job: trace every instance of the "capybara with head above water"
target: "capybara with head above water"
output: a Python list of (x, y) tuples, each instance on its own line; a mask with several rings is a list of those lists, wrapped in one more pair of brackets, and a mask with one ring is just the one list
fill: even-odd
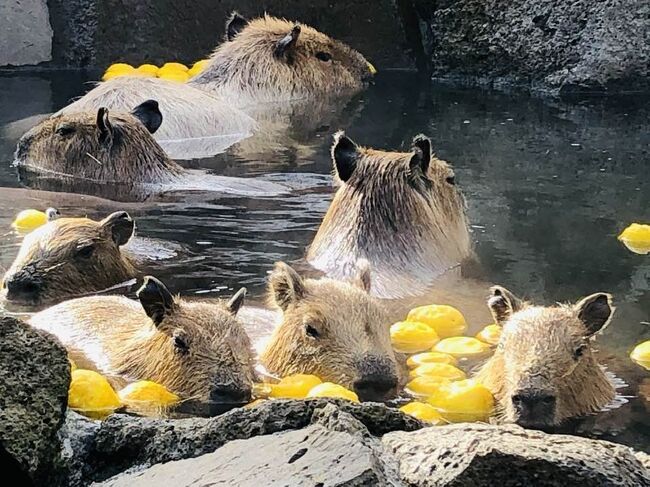
[(331, 153), (337, 179), (340, 185), (307, 254), (307, 259), (313, 266), (334, 278), (343, 279), (353, 276), (356, 261), (362, 257), (370, 262), (373, 274), (373, 292), (384, 299), (420, 293), (435, 279), (470, 255), (470, 243), (463, 196), (455, 184), (454, 172), (448, 164), (433, 155), (429, 139), (421, 135), (414, 138), (411, 152), (387, 152), (358, 146), (341, 131), (335, 135)]
[(241, 289), (230, 301), (217, 303), (191, 302), (173, 296), (161, 282), (151, 277), (145, 277), (144, 283), (137, 293), (140, 302), (117, 296), (95, 296), (70, 300), (38, 313), (31, 318), (30, 323), (57, 336), (80, 366), (93, 369), (114, 380), (150, 380), (161, 384), (182, 398), (223, 403), (240, 403), (249, 401), (254, 377), (254, 359), (250, 341), (236, 315), (244, 300), (245, 290)]
[(361, 54), (343, 43), (335, 40), (311, 27), (266, 15), (249, 21), (235, 12), (226, 23), (226, 41), (216, 48), (205, 70), (188, 82), (200, 89), (225, 96), (240, 104), (254, 102), (280, 101), (357, 92), (363, 89), (374, 73), (374, 69)]
[(134, 277), (136, 272), (130, 259), (121, 249), (130, 239), (134, 231), (134, 222), (125, 211), (113, 213), (99, 222), (86, 218), (57, 218), (36, 229), (25, 236), (17, 256), (2, 280), (2, 287), (8, 300), (20, 303), (35, 305), (56, 302), (72, 297), (103, 290)]
[(374, 299), (368, 293), (370, 286), (370, 274), (366, 263), (360, 262), (357, 276), (350, 282), (336, 281), (328, 278), (316, 279), (305, 279), (298, 275), (295, 270), (283, 262), (278, 262), (271, 274), (269, 284), (270, 301), (282, 311), (282, 318), (261, 356), (262, 363), (271, 373), (283, 376), (299, 373), (313, 374), (325, 381), (335, 382), (354, 390), (362, 400), (382, 400), (394, 396), (402, 379), (396, 357), (391, 345), (387, 318)]
[(120, 112), (114, 113), (103, 107), (97, 110), (63, 115), (56, 115), (46, 119), (26, 133), (19, 141), (15, 156), (17, 165), (42, 173), (70, 176), (91, 181), (109, 183), (165, 183), (173, 181), (183, 172), (182, 168), (168, 157), (152, 136), (163, 121), (157, 101), (149, 100), (134, 108), (130, 113)]
[(535, 306), (519, 299), (506, 289), (496, 285), (491, 291), (488, 304), (497, 323), (503, 325), (503, 332), (495, 354), (486, 362), (477, 375), (478, 380), (492, 391), (497, 401), (499, 419), (505, 422), (514, 422), (529, 428), (551, 428), (559, 425), (567, 419), (598, 412), (615, 398), (615, 388), (595, 359), (591, 345), (593, 337), (608, 324), (614, 311), (610, 295), (603, 293), (594, 294), (582, 299), (575, 304), (561, 304), (550, 307)]

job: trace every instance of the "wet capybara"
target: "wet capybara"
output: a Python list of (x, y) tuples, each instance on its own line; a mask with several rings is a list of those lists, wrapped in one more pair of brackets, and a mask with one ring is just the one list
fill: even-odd
[(254, 360), (250, 340), (236, 315), (244, 300), (245, 289), (241, 289), (227, 302), (189, 302), (173, 296), (163, 283), (148, 275), (137, 293), (140, 302), (117, 296), (93, 296), (66, 301), (36, 314), (30, 320), (30, 324), (53, 334), (60, 339), (78, 365), (95, 370), (115, 381), (126, 380), (150, 380), (161, 384), (182, 398), (223, 403), (240, 403), (249, 401), (254, 377)]
[(351, 282), (343, 282), (327, 278), (315, 279), (303, 279), (293, 268), (282, 262), (276, 263), (269, 281), (269, 298), (271, 303), (280, 309), (282, 318), (261, 355), (261, 361), (270, 373), (283, 376), (299, 373), (314, 374), (323, 380), (338, 383), (354, 390), (362, 400), (383, 400), (394, 396), (403, 380), (400, 367), (390, 341), (388, 320), (376, 301), (368, 292), (371, 285), (369, 267), (362, 260), (358, 266), (358, 273)]
[(361, 147), (339, 131), (334, 137), (331, 153), (337, 179), (340, 185), (313, 241), (307, 253), (307, 260), (316, 268), (337, 279), (345, 279), (353, 276), (356, 261), (361, 258), (369, 260), (373, 274), (373, 293), (382, 298), (416, 295), (423, 291), (437, 278), (471, 254), (471, 249), (463, 196), (455, 184), (454, 172), (449, 164), (433, 156), (430, 139), (421, 135), (414, 138), (411, 152), (389, 152)]
[(483, 365), (476, 378), (493, 392), (497, 402), (497, 418), (504, 422), (513, 422), (528, 428), (543, 429), (555, 427), (570, 418), (596, 413), (615, 398), (615, 387), (596, 360), (592, 350), (593, 337), (608, 324), (614, 311), (610, 294), (596, 293), (582, 299), (575, 304), (560, 304), (549, 307), (536, 306), (521, 300), (503, 287), (496, 286), (491, 289), (488, 305), (496, 322), (504, 327), (495, 354)]
[(67, 298), (104, 290), (134, 277), (136, 272), (131, 260), (121, 249), (130, 239), (134, 231), (134, 222), (126, 212), (120, 211), (111, 214), (99, 222), (86, 218), (58, 218), (48, 222), (25, 236), (17, 256), (3, 277), (2, 286), (7, 300), (23, 304), (36, 305), (57, 302)]
[(16, 164), (41, 173), (73, 177), (84, 180), (107, 183), (145, 183), (156, 184), (173, 182), (184, 170), (169, 158), (152, 136), (163, 121), (157, 101), (149, 100), (135, 107), (130, 113), (121, 112), (111, 113), (104, 107), (97, 110), (50, 117), (27, 132), (19, 141), (15, 156)]

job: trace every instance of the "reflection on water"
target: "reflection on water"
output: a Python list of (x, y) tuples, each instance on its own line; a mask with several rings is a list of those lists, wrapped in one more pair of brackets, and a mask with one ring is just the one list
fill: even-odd
[[(249, 289), (249, 304), (262, 303), (266, 275), (276, 260), (297, 261), (299, 268), (307, 269), (302, 258), (331, 199), (329, 148), (333, 131), (342, 127), (360, 144), (380, 148), (408, 148), (413, 135), (422, 132), (431, 136), (437, 155), (453, 164), (458, 182), (467, 199), (481, 282), (499, 283), (538, 302), (572, 301), (598, 290), (613, 293), (618, 307), (613, 322), (596, 341), (601, 362), (629, 385), (619, 392), (631, 398), (625, 405), (581, 423), (581, 432), (649, 449), (650, 437), (648, 373), (631, 362), (627, 355), (636, 343), (649, 338), (650, 304), (650, 259), (630, 252), (615, 238), (629, 222), (650, 222), (650, 180), (647, 176), (650, 144), (647, 102), (638, 98), (551, 102), (478, 90), (419, 85), (414, 78), (399, 72), (378, 77), (377, 84), (344, 107), (336, 106), (322, 124), (314, 123), (318, 117), (292, 113), (256, 136), (245, 140), (217, 156), (184, 164), (194, 170), (207, 170), (214, 175), (259, 178), (291, 187), (287, 194), (264, 198), (205, 192), (167, 194), (139, 203), (118, 203), (85, 196), (40, 193), (18, 189), (18, 180), (11, 164), (15, 141), (8, 136), (0, 140), (0, 268), (8, 267), (16, 253), (19, 239), (8, 226), (19, 209), (54, 206), (66, 213), (99, 217), (118, 209), (125, 209), (136, 219), (139, 236), (171, 243), (175, 257), (142, 262), (142, 272), (158, 276), (174, 291), (190, 296), (226, 296), (243, 285)], [(84, 90), (77, 73), (47, 76), (0, 78), (0, 125), (39, 113), (55, 111)], [(482, 302), (486, 291), (473, 288), (463, 312), (470, 316), (485, 312)], [(251, 329), (255, 339), (269, 330), (257, 325)], [(486, 322), (472, 322), (470, 332), (477, 332)]]

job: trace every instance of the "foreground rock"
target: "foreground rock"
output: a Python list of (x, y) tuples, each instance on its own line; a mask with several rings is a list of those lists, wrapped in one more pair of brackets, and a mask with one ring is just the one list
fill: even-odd
[(647, 1), (627, 0), (607, 0), (596, 2), (581, 0), (514, 0), (506, 2), (498, 0), (467, 0), (430, 2), (423, 0), (414, 0), (415, 8), (424, 26), (423, 47), (430, 60), (434, 77), (471, 79), (492, 84), (526, 84), (536, 91), (563, 93), (575, 91), (603, 91), (648, 90), (650, 86), (650, 30), (648, 23), (650, 5)]
[(70, 379), (70, 369), (65, 349), (49, 334), (33, 329), (26, 324), (13, 318), (0, 318), (0, 443), (4, 448), (3, 455), (8, 454), (38, 483), (44, 482), (49, 478), (53, 462), (58, 455), (57, 432), (64, 420)]
[(630, 448), (612, 443), (564, 435), (551, 435), (514, 426), (494, 426), (478, 424), (460, 424), (441, 427), (424, 429), (414, 432), (398, 432), (387, 434), (382, 440), (384, 447), (398, 460), (400, 477), (407, 485), (428, 486), (490, 486), (497, 485), (501, 487), (530, 485), (543, 486), (564, 486), (568, 485), (593, 486), (650, 486), (650, 473)]
[[(360, 404), (339, 400), (314, 399), (303, 401), (268, 401), (250, 409), (236, 409), (218, 417), (167, 420), (114, 415), (101, 423), (91, 422), (70, 414), (61, 436), (64, 445), (69, 447), (66, 453), (61, 483), (72, 485), (83, 485), (92, 481), (101, 481), (131, 468), (196, 457), (214, 451), (231, 441), (304, 428), (319, 420), (325, 407), (335, 407), (359, 423), (367, 434), (379, 436), (391, 431), (401, 430), (410, 431), (423, 427), (421, 422), (398, 411), (379, 404), (368, 403)], [(251, 456), (248, 461), (260, 455), (249, 449)], [(93, 425), (100, 424), (94, 432)]]

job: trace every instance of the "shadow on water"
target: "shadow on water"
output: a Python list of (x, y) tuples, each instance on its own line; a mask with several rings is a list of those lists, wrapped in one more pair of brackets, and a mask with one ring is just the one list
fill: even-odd
[[(102, 217), (107, 209), (127, 209), (137, 221), (138, 235), (175, 244), (176, 257), (147, 262), (142, 271), (159, 277), (175, 292), (198, 297), (225, 296), (241, 286), (248, 287), (251, 304), (262, 302), (267, 274), (276, 260), (301, 261), (333, 194), (329, 153), (332, 132), (342, 127), (361, 145), (391, 149), (408, 148), (413, 135), (421, 132), (430, 135), (438, 156), (452, 163), (468, 203), (469, 217), (482, 280), (503, 285), (539, 303), (570, 301), (599, 290), (613, 293), (618, 307), (613, 322), (596, 341), (602, 363), (629, 385), (619, 391), (629, 401), (617, 409), (589, 419), (573, 431), (622, 442), (648, 451), (650, 443), (650, 391), (648, 372), (634, 365), (627, 356), (635, 344), (650, 337), (650, 262), (647, 256), (632, 254), (614, 238), (629, 222), (650, 222), (650, 180), (647, 175), (650, 146), (648, 101), (631, 98), (548, 101), (473, 89), (460, 89), (421, 83), (406, 73), (390, 73), (380, 76), (365, 94), (334, 110), (324, 124), (313, 123), (317, 118), (290, 112), (281, 124), (234, 146), (219, 156), (185, 163), (186, 167), (222, 176), (258, 177), (293, 187), (290, 193), (269, 198), (216, 194), (203, 192), (136, 204), (112, 202), (84, 196), (57, 195), (14, 189), (10, 198), (0, 198), (0, 270), (10, 265), (20, 240), (8, 227), (17, 211), (44, 201), (43, 207), (60, 202), (68, 213)], [(59, 108), (84, 85), (77, 83), (67, 87), (44, 76), (37, 78), (0, 78), (0, 124)], [(0, 186), (17, 188), (18, 182), (11, 164), (15, 140), (0, 139)], [(473, 332), (487, 323), (471, 323)]]

